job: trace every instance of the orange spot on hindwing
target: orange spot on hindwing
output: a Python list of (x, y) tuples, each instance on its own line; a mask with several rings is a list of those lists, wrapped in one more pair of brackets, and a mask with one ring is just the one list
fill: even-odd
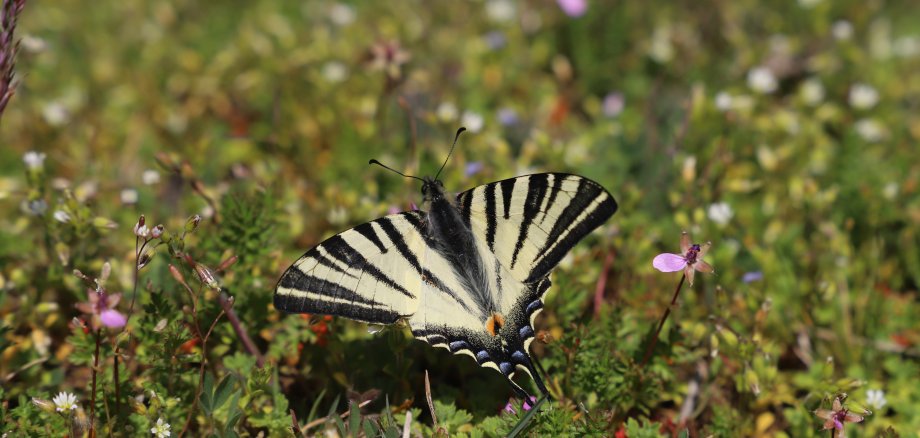
[(487, 320), (485, 324), (488, 333), (493, 336), (497, 336), (500, 331), (501, 327), (505, 324), (505, 320), (503, 316), (499, 313), (493, 313)]

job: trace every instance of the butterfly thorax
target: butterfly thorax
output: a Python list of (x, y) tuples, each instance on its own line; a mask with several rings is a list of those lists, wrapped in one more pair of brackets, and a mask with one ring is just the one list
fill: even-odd
[(489, 283), (481, 256), (476, 247), (476, 241), (468, 224), (464, 222), (457, 207), (446, 194), (441, 181), (426, 177), (422, 192), (428, 211), (427, 237), (431, 240), (432, 247), (450, 262), (456, 271), (464, 286), (474, 298), (484, 321), (492, 316), (498, 309), (498, 305), (493, 300), (489, 288)]

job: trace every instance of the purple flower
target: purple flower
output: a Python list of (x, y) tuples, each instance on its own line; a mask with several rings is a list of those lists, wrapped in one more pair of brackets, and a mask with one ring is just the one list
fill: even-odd
[(745, 283), (750, 283), (762, 280), (764, 277), (762, 272), (758, 271), (747, 272), (743, 274), (742, 281)]
[(118, 328), (123, 327), (126, 323), (126, 317), (113, 308), (120, 302), (121, 294), (107, 294), (101, 287), (96, 290), (88, 290), (88, 301), (75, 304), (75, 307), (82, 312), (92, 316), (92, 320), (91, 324), (94, 330), (98, 330), (102, 325), (111, 328)]
[(489, 48), (493, 50), (497, 50), (502, 48), (507, 44), (507, 40), (504, 34), (501, 31), (495, 30), (487, 33), (484, 37), (485, 41)]
[(559, 6), (565, 14), (572, 18), (576, 18), (584, 15), (588, 7), (587, 0), (556, 0)]
[(625, 106), (625, 99), (622, 93), (618, 92), (611, 92), (604, 97), (602, 108), (603, 106), (603, 113), (608, 117), (612, 118), (618, 116), (623, 110)]
[(711, 246), (711, 241), (702, 245), (698, 244), (691, 244), (690, 238), (688, 232), (683, 232), (681, 237), (680, 246), (683, 255), (668, 253), (663, 253), (656, 256), (653, 260), (653, 267), (662, 272), (675, 272), (683, 270), (688, 282), (692, 287), (695, 271), (707, 273), (714, 273), (713, 267), (704, 261), (702, 259)]
[[(524, 401), (522, 406), (525, 412), (531, 410), (533, 406), (536, 402), (536, 396), (530, 396), (529, 399)], [(509, 401), (506, 405), (503, 410), (504, 412), (512, 414), (516, 414), (516, 411), (511, 402)]]
[(484, 166), (483, 166), (482, 162), (477, 161), (473, 161), (466, 164), (465, 169), (465, 176), (469, 177), (478, 173), (482, 170)]
[[(816, 409), (813, 414), (826, 421), (823, 425), (823, 430), (835, 429), (840, 432), (836, 436), (841, 437), (845, 437), (844, 426), (845, 423), (856, 423), (864, 421), (864, 416), (855, 414), (844, 408), (840, 397), (835, 397), (831, 410), (823, 409)], [(872, 412), (866, 411), (866, 416)]]
[(500, 123), (504, 126), (510, 126), (518, 124), (519, 118), (517, 113), (514, 109), (508, 108), (503, 108), (498, 111), (497, 116)]

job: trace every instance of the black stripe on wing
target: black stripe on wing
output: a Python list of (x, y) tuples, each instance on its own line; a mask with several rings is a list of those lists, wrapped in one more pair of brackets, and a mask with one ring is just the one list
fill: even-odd
[[(606, 221), (617, 209), (617, 204), (611, 195), (599, 184), (581, 176), (559, 173), (543, 173), (512, 178), (477, 187), (457, 195), (461, 216), (466, 223), (479, 222), (485, 229), (480, 231), (489, 248), (509, 270), (525, 269), (526, 274), (518, 277), (527, 283), (535, 282), (546, 276), (579, 240)], [(526, 245), (532, 245), (526, 260), (521, 260)], [(507, 243), (502, 246), (496, 241), (500, 236), (515, 243)], [(536, 230), (541, 237), (531, 237)], [(545, 241), (541, 241), (543, 234), (547, 235)]]
[[(277, 309), (289, 313), (309, 313), (342, 316), (366, 322), (389, 324), (412, 313), (417, 293), (424, 279), (419, 277), (417, 283), (406, 282), (405, 272), (412, 272), (409, 264), (418, 262), (407, 242), (424, 245), (415, 224), (424, 221), (425, 212), (413, 211), (381, 218), (331, 237), (306, 253), (283, 274), (276, 288), (274, 304)], [(389, 251), (394, 246), (399, 251)]]

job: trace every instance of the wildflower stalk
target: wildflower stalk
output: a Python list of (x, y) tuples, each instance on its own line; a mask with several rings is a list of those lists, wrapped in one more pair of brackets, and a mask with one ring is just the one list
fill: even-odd
[(99, 333), (100, 328), (95, 331), (95, 343), (94, 364), (91, 372), (92, 376), (90, 414), (90, 423), (89, 438), (95, 438), (96, 435), (95, 422), (96, 392), (97, 386), (97, 372), (99, 365), (100, 346), (101, 340)]
[(645, 352), (643, 359), (639, 367), (644, 367), (648, 362), (657, 343), (661, 331), (665, 323), (671, 312), (672, 307), (674, 307), (677, 301), (678, 297), (686, 278), (686, 274), (683, 274), (676, 288), (670, 304), (666, 309), (660, 320), (655, 333)]
[(199, 401), (203, 388), (203, 383), (207, 358), (207, 342), (209, 338), (221, 317), (225, 314), (223, 308), (212, 322), (206, 334), (202, 337), (198, 325), (198, 320), (196, 315), (194, 327), (199, 336), (202, 340), (201, 349), (202, 359), (199, 368), (199, 379), (192, 405), (188, 412), (186, 420), (182, 430), (178, 436), (181, 438), (187, 431), (190, 425), (194, 413)]
[(220, 305), (227, 316), (227, 318), (239, 338), (248, 352), (256, 358), (256, 365), (259, 369), (263, 367), (265, 359), (245, 329), (232, 307), (233, 303), (232, 297), (228, 298), (222, 291), (218, 298)]

